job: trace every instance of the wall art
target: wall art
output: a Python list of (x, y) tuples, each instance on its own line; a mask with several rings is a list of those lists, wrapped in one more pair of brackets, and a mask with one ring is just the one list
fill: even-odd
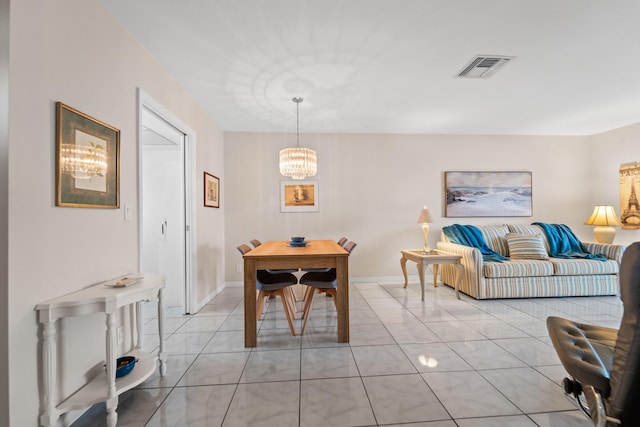
[(96, 208), (119, 208), (119, 192), (120, 131), (113, 127), (62, 103), (56, 102), (56, 206)]
[(525, 171), (447, 171), (444, 176), (445, 188), (445, 217), (523, 217), (532, 216), (532, 173)]

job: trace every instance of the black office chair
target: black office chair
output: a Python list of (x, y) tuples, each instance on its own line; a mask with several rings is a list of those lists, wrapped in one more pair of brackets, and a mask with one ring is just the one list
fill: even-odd
[[(308, 286), (309, 291), (305, 293), (305, 303), (303, 311), (303, 316), (304, 320), (301, 332), (301, 336), (304, 334), (310, 314), (313, 302), (314, 296), (317, 293), (324, 292), (329, 296), (333, 297), (334, 304), (337, 308), (336, 298), (337, 282), (337, 272), (335, 268), (331, 268), (326, 271), (313, 271), (305, 273), (300, 279), (300, 283)], [(350, 241), (344, 245), (344, 249), (349, 253), (358, 245), (354, 242)]]
[(640, 242), (635, 242), (626, 249), (621, 262), (619, 279), (621, 296), (624, 308), (620, 330), (575, 322), (556, 317), (550, 317), (546, 320), (550, 337), (562, 364), (571, 377), (563, 380), (564, 392), (573, 398), (596, 427), (611, 427), (615, 426), (632, 427), (640, 426), (640, 246)]
[[(291, 333), (294, 337), (296, 335), (292, 319), (297, 319), (297, 314), (295, 306), (295, 299), (292, 291), (291, 286), (298, 283), (296, 276), (290, 273), (275, 273), (265, 270), (258, 270), (256, 284), (257, 295), (256, 308), (256, 319), (260, 321), (264, 307), (264, 298), (272, 296), (280, 296)], [(243, 244), (236, 248), (244, 255), (252, 249), (248, 245)]]

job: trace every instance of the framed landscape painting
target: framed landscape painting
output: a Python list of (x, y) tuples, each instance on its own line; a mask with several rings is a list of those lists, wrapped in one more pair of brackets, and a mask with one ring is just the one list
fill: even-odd
[(505, 172), (495, 171), (447, 171), (444, 176), (445, 188), (445, 217), (532, 217), (532, 172), (512, 171)]
[(319, 212), (318, 197), (318, 181), (281, 181), (281, 212)]

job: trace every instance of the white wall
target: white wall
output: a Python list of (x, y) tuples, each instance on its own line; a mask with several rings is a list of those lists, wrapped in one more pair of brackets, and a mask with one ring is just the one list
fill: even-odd
[(0, 0), (0, 425), (9, 426), (9, 386), (8, 382), (9, 374), (8, 354), (9, 350), (8, 343), (8, 305), (8, 231), (9, 227), (8, 210), (9, 201), (8, 188), (8, 163), (9, 131), (8, 126), (9, 108), (9, 101), (8, 97), (9, 87), (8, 75), (9, 69), (9, 0)]
[[(588, 166), (592, 154), (589, 137), (460, 136), (438, 135), (302, 134), (300, 144), (318, 150), (318, 174), (313, 179), (319, 181), (319, 213), (280, 213), (280, 181), (284, 179), (278, 172), (278, 150), (295, 144), (295, 134), (225, 133), (226, 190), (228, 194), (227, 207), (234, 214), (227, 217), (227, 281), (241, 281), (243, 276), (235, 271), (242, 258), (235, 247), (254, 238), (262, 240), (285, 239), (293, 235), (303, 235), (311, 239), (336, 239), (344, 235), (359, 244), (350, 259), (350, 277), (400, 277), (399, 254), (401, 249), (422, 247), (422, 231), (416, 221), (421, 208), (426, 203), (434, 218), (429, 237), (430, 246), (435, 247), (442, 226), (458, 222), (478, 224), (549, 222), (569, 224), (582, 239), (592, 240), (592, 229), (582, 224), (593, 210), (591, 182), (594, 176)], [(443, 172), (452, 170), (525, 170), (533, 173), (533, 217), (509, 218), (444, 218)], [(613, 193), (618, 189), (614, 181), (607, 186)]]
[[(137, 106), (136, 89), (140, 87), (197, 133), (197, 175), (195, 194), (197, 198), (197, 248), (201, 256), (198, 271), (198, 297), (203, 298), (221, 288), (224, 280), (224, 215), (222, 209), (205, 209), (201, 203), (203, 169), (219, 176), (224, 186), (222, 133), (210, 119), (158, 64), (124, 30), (96, 0), (78, 0), (48, 1), (22, 0), (12, 2), (10, 35), (9, 164), (9, 276), (8, 301), (0, 311), (8, 307), (9, 389), (11, 426), (36, 426), (39, 414), (38, 329), (34, 308), (37, 303), (138, 269), (138, 219), (135, 210), (133, 221), (124, 221), (123, 209), (88, 209), (55, 207), (55, 137), (55, 101), (61, 101), (121, 130), (120, 203), (137, 207)], [(61, 349), (67, 360), (58, 364), (61, 374), (58, 390), (63, 395), (74, 390), (88, 370), (102, 365), (104, 337), (94, 331), (104, 329), (104, 318), (91, 317), (86, 319), (70, 319), (60, 323)]]

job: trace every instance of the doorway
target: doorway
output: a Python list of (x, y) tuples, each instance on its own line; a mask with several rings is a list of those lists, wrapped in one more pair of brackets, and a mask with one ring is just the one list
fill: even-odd
[(161, 274), (166, 277), (164, 295), (165, 305), (184, 314), (192, 313), (193, 278), (195, 269), (194, 252), (192, 245), (194, 231), (192, 217), (193, 212), (191, 200), (193, 179), (192, 156), (193, 149), (190, 145), (194, 140), (192, 131), (178, 120), (169, 112), (140, 90), (139, 95), (139, 212), (139, 261), (140, 271)]

